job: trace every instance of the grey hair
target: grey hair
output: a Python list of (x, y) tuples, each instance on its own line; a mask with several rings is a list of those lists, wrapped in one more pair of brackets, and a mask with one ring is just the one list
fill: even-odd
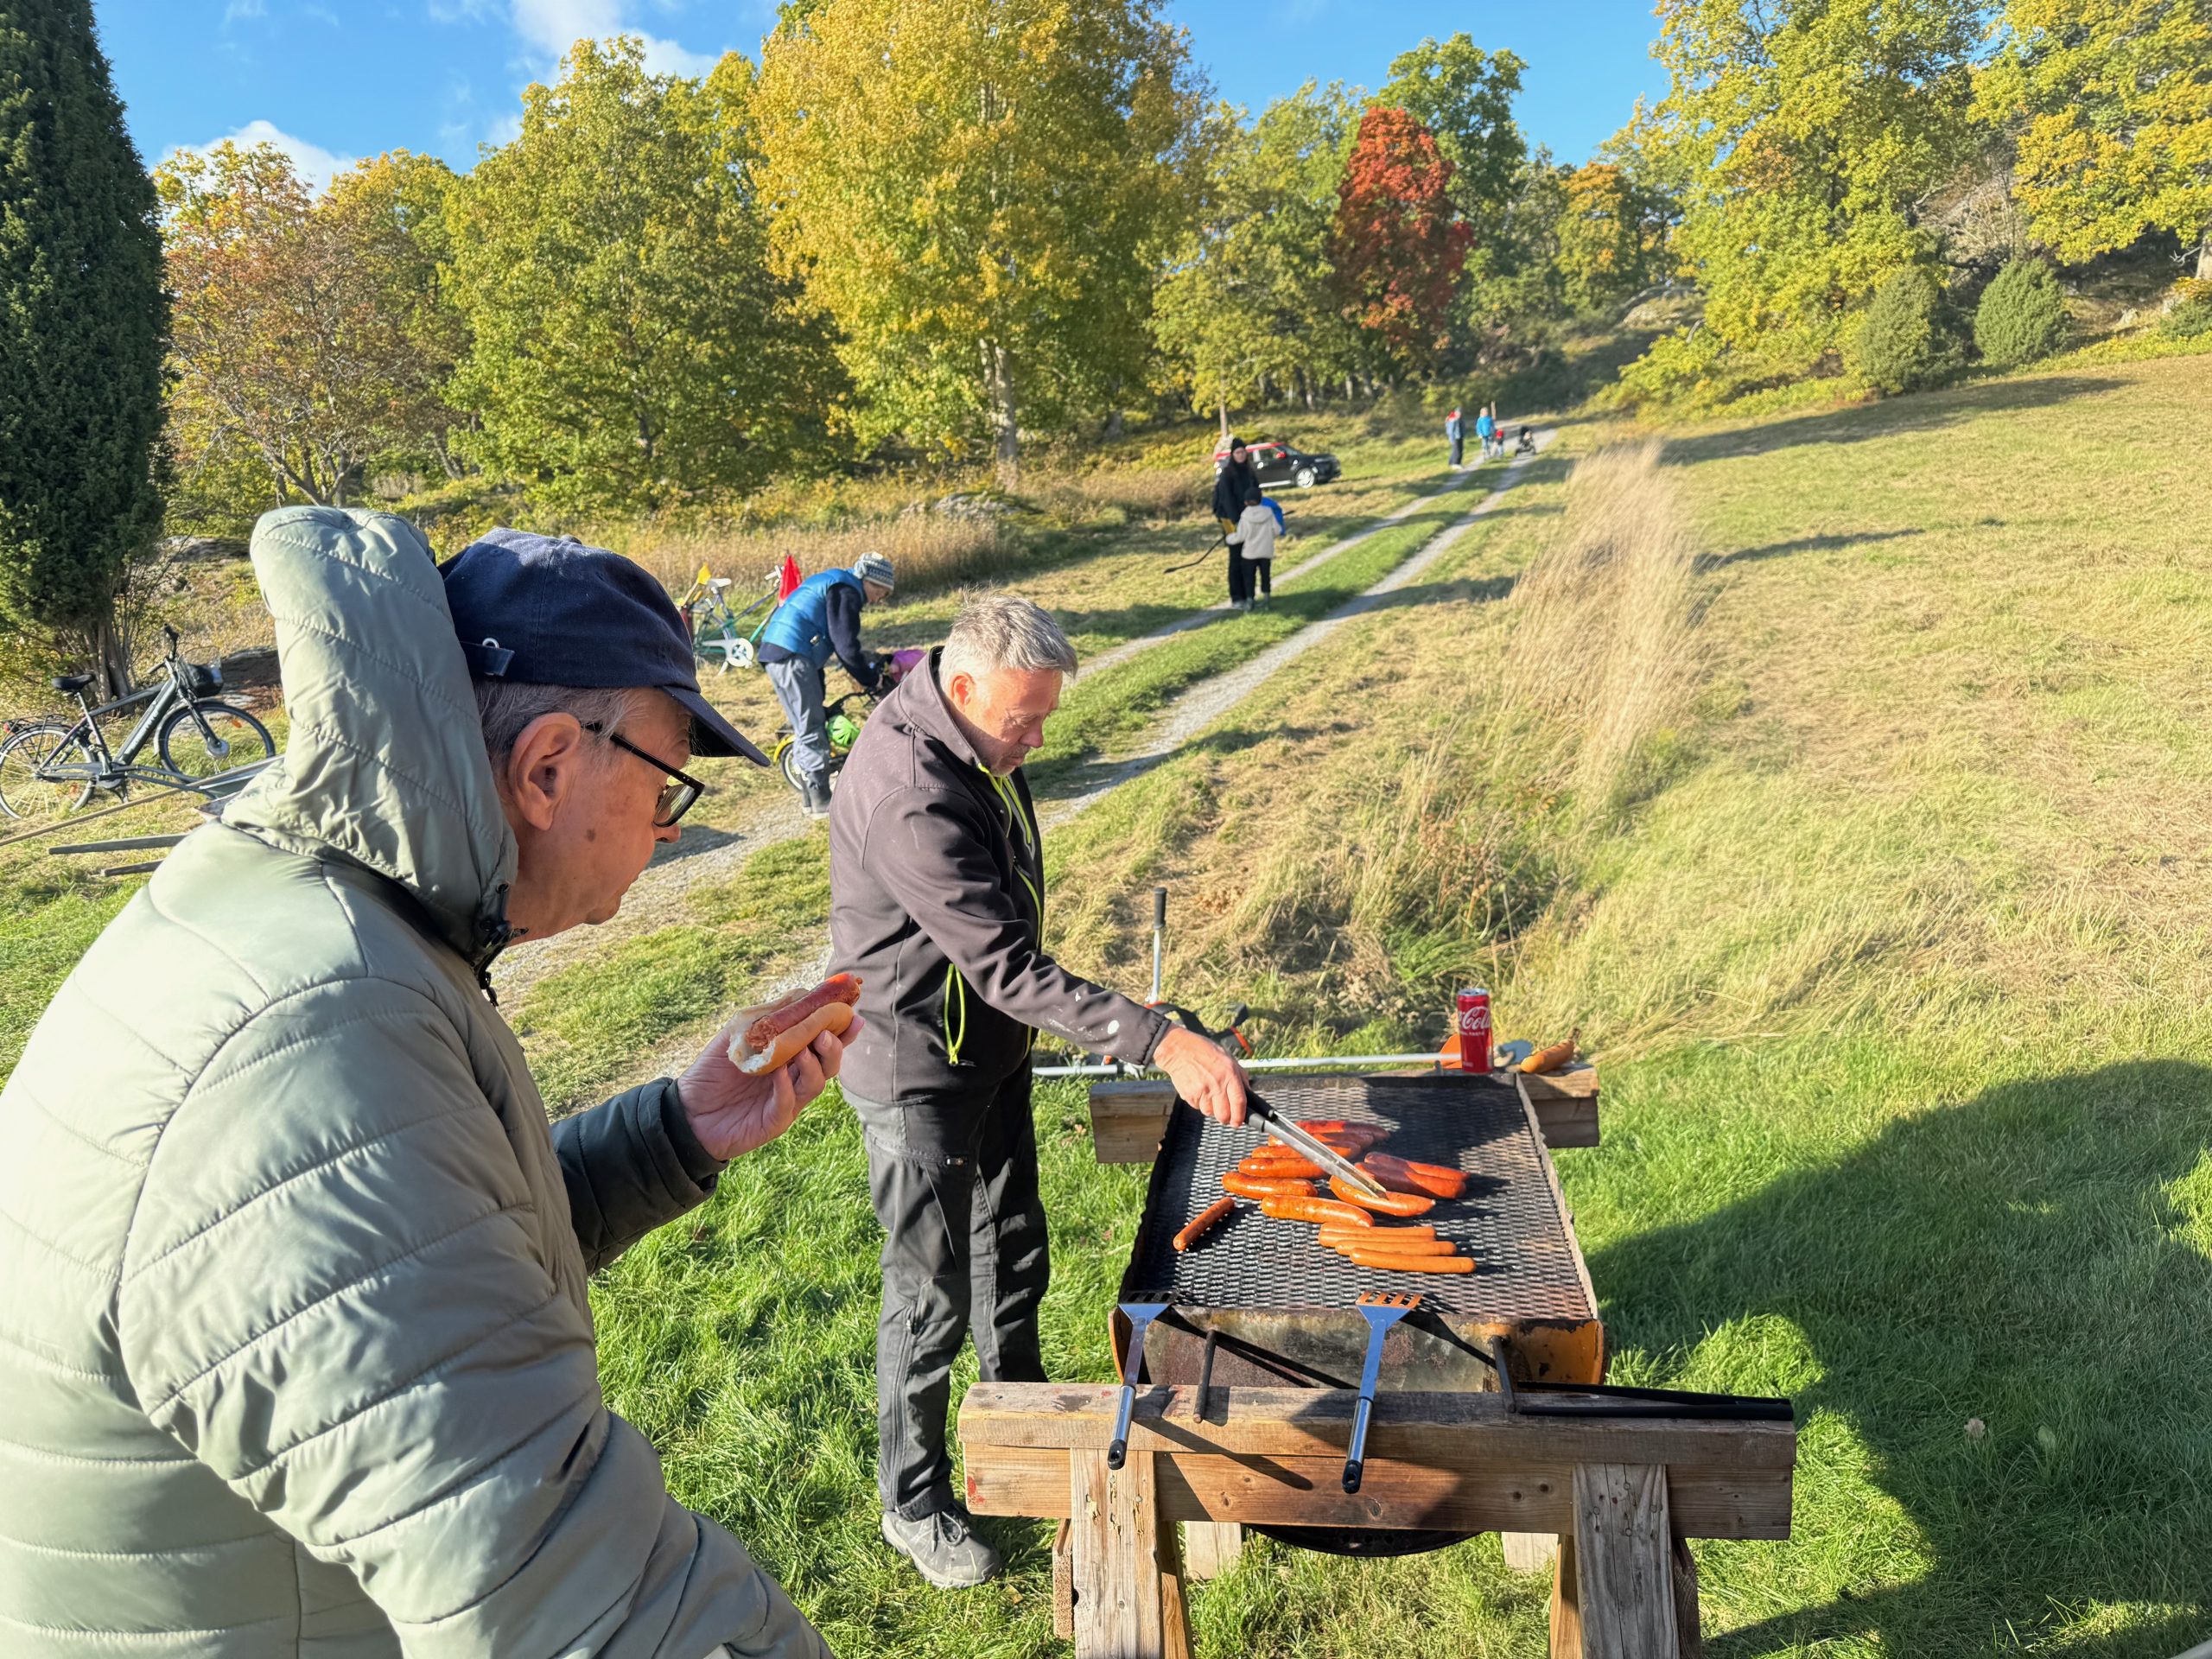
[(638, 693), (628, 688), (582, 688), (499, 679), (477, 679), (472, 682), (486, 747), (495, 769), (505, 761), (517, 741), (533, 721), (550, 713), (567, 712), (585, 725), (598, 724), (603, 731), (612, 731), (634, 712)]
[(955, 616), (942, 652), (940, 671), (945, 677), (960, 671), (975, 677), (997, 670), (1057, 671), (1072, 679), (1077, 669), (1077, 653), (1062, 629), (1048, 613), (1031, 601), (1007, 595), (990, 595), (967, 601)]

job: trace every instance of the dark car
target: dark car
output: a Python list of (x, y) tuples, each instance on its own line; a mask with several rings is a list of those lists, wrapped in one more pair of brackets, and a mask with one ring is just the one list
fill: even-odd
[[(1248, 448), (1258, 481), (1263, 485), (1288, 483), (1303, 489), (1338, 478), (1342, 466), (1333, 454), (1303, 452), (1286, 439), (1263, 439), (1249, 442)], [(1214, 461), (1217, 474), (1229, 458), (1225, 442), (1215, 451)]]

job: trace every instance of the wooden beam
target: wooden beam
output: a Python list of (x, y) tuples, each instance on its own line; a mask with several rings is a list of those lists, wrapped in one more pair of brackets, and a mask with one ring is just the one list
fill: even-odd
[[(1164, 1079), (1138, 1078), (1093, 1083), (1089, 1094), (1095, 1157), (1101, 1164), (1150, 1163), (1155, 1157), (1175, 1096), (1173, 1085)], [(1599, 1144), (1599, 1083), (1597, 1068), (1586, 1061), (1560, 1073), (1522, 1078), (1543, 1139), (1551, 1148), (1592, 1147)]]
[(1668, 1471), (1658, 1465), (1594, 1463), (1578, 1466), (1573, 1477), (1577, 1598), (1580, 1616), (1582, 1659), (1678, 1659), (1678, 1636), (1674, 1598)]
[(1154, 1454), (1132, 1451), (1121, 1471), (1109, 1470), (1103, 1450), (1081, 1453), (1073, 1461), (1071, 1481), (1075, 1649), (1078, 1659), (1188, 1659), (1189, 1639), (1173, 1535), (1160, 1514)]
[[(1688, 1537), (1786, 1538), (1789, 1533), (1796, 1436), (1792, 1424), (1662, 1419), (1585, 1420), (1511, 1416), (1496, 1394), (1400, 1394), (1380, 1397), (1370, 1433), (1367, 1478), (1357, 1497), (1342, 1493), (1340, 1479), (1355, 1395), (1349, 1391), (1213, 1387), (1207, 1422), (1194, 1420), (1195, 1389), (1154, 1387), (1141, 1393), (1130, 1432), (1130, 1451), (1160, 1454), (1157, 1499), (1166, 1520), (1570, 1534), (1574, 1529), (1573, 1472), (1583, 1463), (1666, 1465), (1677, 1529)], [(977, 1382), (967, 1392), (959, 1417), (969, 1507), (977, 1513), (1052, 1517), (1066, 1514), (1073, 1463), (1109, 1443), (1117, 1391), (1110, 1387)]]
[(1560, 1541), (1555, 1535), (1528, 1533), (1505, 1533), (1501, 1535), (1500, 1541), (1504, 1560), (1509, 1568), (1519, 1573), (1530, 1573), (1551, 1569), (1557, 1561)]
[(1560, 1538), (1549, 1619), (1548, 1659), (1584, 1659), (1574, 1538), (1571, 1533)]
[(1198, 1583), (1224, 1574), (1233, 1569), (1241, 1557), (1245, 1533), (1241, 1524), (1191, 1521), (1183, 1524), (1182, 1550), (1187, 1580)]
[(1052, 1555), (1052, 1573), (1054, 1635), (1062, 1641), (1071, 1641), (1074, 1632), (1074, 1590), (1071, 1520), (1061, 1518), (1057, 1528)]
[(1701, 1630), (1701, 1618), (1697, 1566), (1686, 1540), (1677, 1530), (1671, 1541), (1671, 1560), (1679, 1659), (1704, 1659)]

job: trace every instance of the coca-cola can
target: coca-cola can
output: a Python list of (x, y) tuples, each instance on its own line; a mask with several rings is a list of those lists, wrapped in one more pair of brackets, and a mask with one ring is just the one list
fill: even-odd
[(1492, 1031), (1490, 994), (1485, 988), (1473, 988), (1461, 989), (1457, 995), (1457, 1022), (1461, 1071), (1471, 1073), (1488, 1073), (1491, 1069)]

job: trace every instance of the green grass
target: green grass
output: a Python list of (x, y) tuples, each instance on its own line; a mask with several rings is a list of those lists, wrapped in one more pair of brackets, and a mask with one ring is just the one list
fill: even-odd
[[(1347, 628), (1201, 739), (1051, 835), (1052, 940), (1074, 966), (1139, 984), (1150, 884), (1176, 891), (1172, 987), (1204, 1007), (1245, 998), (1275, 1049), (1438, 1040), (1440, 984), (1467, 970), (1494, 984), (1505, 1035), (1552, 1035), (1578, 1022), (1605, 1072), (1605, 1144), (1559, 1159), (1622, 1380), (1790, 1395), (1802, 1426), (1792, 1540), (1698, 1546), (1714, 1659), (2037, 1655), (2163, 1659), (2212, 1633), (2212, 872), (2202, 828), (2212, 811), (2212, 584), (2202, 565), (2212, 378), (2178, 358), (1983, 382), (1923, 397), (1676, 434), (1663, 466), (1702, 549), (1696, 696), (1642, 746), (1622, 787), (1582, 800), (1541, 745), (1488, 752), (1471, 736), (1517, 621), (1508, 587), (1565, 522), (1564, 467), (1548, 462), (1399, 602)], [(732, 1168), (711, 1205), (636, 1248), (594, 1286), (609, 1398), (654, 1439), (678, 1495), (735, 1529), (847, 1655), (1052, 1655), (1045, 1525), (991, 1523), (1014, 1562), (1005, 1583), (960, 1596), (924, 1587), (875, 1537), (872, 1471), (876, 1234), (854, 1122), (832, 1095), (782, 1141)], [(553, 1101), (573, 1102), (650, 1074), (753, 988), (818, 950), (823, 901), (819, 836), (762, 851), (658, 931), (607, 938), (519, 997), (514, 1013)], [(1255, 1543), (1236, 1571), (1195, 1593), (1201, 1656), (1522, 1655), (1542, 1652), (1546, 1585), (1510, 1573), (1489, 1538), (1427, 1557), (1357, 1565)], [(1056, 1274), (1044, 1318), (1054, 1376), (1108, 1376), (1105, 1319), (1141, 1199), (1141, 1171), (1093, 1162), (1077, 1090), (1056, 1086), (1036, 1103)], [(1153, 708), (1375, 579), (1412, 525), (1345, 554), (1270, 611), (1212, 624), (1077, 683), (1043, 781), (1125, 746)], [(0, 946), (13, 1023), (118, 900), (111, 889), (33, 892), (11, 865)], [(1054, 566), (1055, 602), (1130, 613), (1090, 638), (1137, 626), (1159, 547), (1131, 526)], [(1542, 859), (1497, 866), (1514, 923), (1414, 900), (1423, 870), (1457, 870), (1495, 823)], [(1586, 453), (1609, 432), (1576, 425), (1567, 445)], [(1594, 665), (1563, 652), (1562, 685)]]

